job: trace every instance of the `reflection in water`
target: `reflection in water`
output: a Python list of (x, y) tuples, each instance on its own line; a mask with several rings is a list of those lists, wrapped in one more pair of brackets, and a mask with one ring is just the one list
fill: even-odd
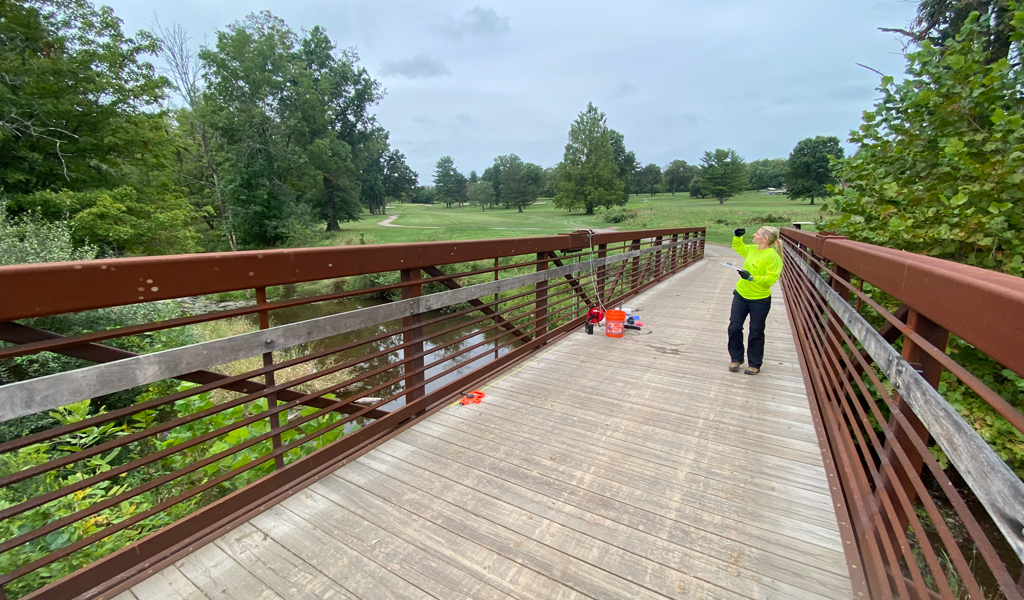
[[(454, 316), (424, 327), (424, 337), (431, 337), (424, 345), (426, 364), (442, 361), (426, 369), (425, 379), (429, 379), (459, 364), (463, 366), (426, 384), (426, 393), (430, 392), (468, 373), (495, 358), (494, 343), (486, 344), (451, 359), (445, 359), (464, 349), (500, 336), (505, 330), (479, 332), (493, 325), (490, 319), (471, 324), (467, 323), (480, 317), (480, 313), (475, 312), (465, 315)], [(402, 377), (403, 365), (386, 368), (404, 359), (404, 350), (396, 347), (403, 343), (403, 335), (397, 334), (317, 360), (316, 368), (320, 370), (380, 352), (385, 353), (311, 383), (319, 389), (381, 369), (382, 371), (344, 388), (334, 394), (341, 400)], [(340, 300), (280, 309), (271, 313), (271, 327), (308, 320), (381, 304), (386, 301), (373, 298), (348, 298)], [(402, 329), (402, 320), (396, 320), (367, 327), (347, 333), (328, 337), (298, 347), (304, 353), (313, 353)], [(372, 397), (381, 398), (400, 393), (403, 389), (403, 383), (399, 381), (372, 393)], [(391, 411), (405, 404), (404, 398), (399, 398), (381, 408)], [(428, 321), (444, 316), (439, 310), (423, 314), (423, 320)], [(431, 335), (454, 326), (456, 328), (436, 338)], [(498, 356), (505, 355), (512, 347), (498, 349)]]

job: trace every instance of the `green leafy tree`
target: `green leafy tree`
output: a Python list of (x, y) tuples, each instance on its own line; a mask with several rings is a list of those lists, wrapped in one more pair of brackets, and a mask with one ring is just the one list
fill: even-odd
[(916, 17), (909, 30), (885, 28), (881, 30), (899, 33), (908, 37), (908, 43), (919, 43), (927, 41), (934, 47), (943, 47), (956, 42), (956, 37), (974, 13), (980, 17), (971, 23), (971, 36), (977, 43), (977, 49), (984, 53), (983, 60), (989, 64), (1008, 58), (1013, 44), (1016, 27), (1013, 21), (1015, 12), (1019, 5), (1012, 0), (922, 0), (918, 6)]
[(396, 149), (385, 154), (383, 160), (383, 183), (386, 197), (402, 200), (412, 195), (417, 186), (418, 174), (409, 167), (404, 154)]
[(417, 186), (413, 193), (412, 202), (418, 204), (434, 204), (437, 200), (436, 193), (434, 186), (426, 185), (420, 185), (422, 186)]
[(515, 154), (497, 157), (494, 164), (500, 166), (500, 184), (503, 191), (503, 202), (507, 208), (516, 208), (519, 212), (523, 212), (523, 208), (534, 203), (538, 196), (543, 171), (540, 166), (530, 163), (525, 163)]
[(620, 204), (626, 204), (630, 193), (638, 193), (643, 187), (643, 181), (637, 177), (640, 168), (640, 164), (636, 157), (634, 152), (627, 150), (624, 141), (624, 136), (616, 130), (609, 130), (610, 139), (613, 150), (613, 159), (618, 167), (618, 175), (623, 184), (623, 199)]
[(691, 180), (688, 191), (691, 198), (698, 198), (702, 199), (708, 197), (708, 194), (705, 190), (703, 181), (699, 174)]
[(468, 201), (472, 204), (480, 206), (482, 211), (485, 211), (486, 207), (495, 205), (496, 198), (493, 185), (489, 182), (485, 181), (479, 181), (468, 185), (467, 195)]
[(434, 182), (435, 193), (439, 201), (444, 202), (448, 208), (460, 201), (461, 195), (467, 179), (456, 169), (453, 158), (447, 155), (440, 158), (435, 165)]
[(545, 198), (553, 198), (555, 193), (555, 188), (556, 172), (554, 168), (550, 167), (543, 169), (540, 187), (539, 196)]
[(641, 169), (640, 177), (643, 183), (643, 189), (647, 190), (649, 194), (653, 196), (656, 192), (657, 188), (662, 184), (663, 176), (661, 168), (657, 165), (653, 163), (649, 163)]
[(782, 188), (786, 186), (788, 170), (788, 159), (782, 158), (776, 159), (763, 159), (752, 161), (747, 164), (748, 176), (748, 189), (755, 190), (762, 190), (768, 188)]
[(696, 167), (690, 165), (684, 160), (674, 160), (663, 170), (663, 179), (666, 189), (671, 192), (673, 198), (677, 191), (687, 191), (692, 180), (696, 173)]
[(157, 137), (164, 137), (164, 115), (159, 109), (167, 83), (143, 57), (158, 52), (158, 41), (144, 30), (129, 38), (121, 31), (121, 22), (109, 7), (96, 8), (86, 0), (41, 1), (7, 0), (0, 3), (0, 143), (0, 185), (9, 197), (41, 191), (111, 189), (126, 184), (125, 168), (151, 154), (150, 145)]
[(700, 190), (708, 196), (716, 198), (723, 205), (729, 198), (741, 192), (746, 188), (747, 182), (746, 166), (742, 158), (733, 149), (717, 149), (713, 151), (706, 151), (701, 160), (700, 173), (701, 183)]
[[(864, 117), (863, 125), (851, 133), (850, 141), (861, 148), (856, 154), (837, 162), (839, 178), (845, 183), (825, 205), (833, 215), (824, 225), (858, 240), (1021, 275), (1024, 254), (1024, 170), (1024, 100), (1021, 95), (1022, 66), (1004, 60), (988, 63), (986, 30), (974, 18), (963, 25), (963, 39), (938, 49), (926, 40), (917, 51), (908, 54), (907, 78), (900, 84), (885, 76), (879, 89), (883, 97)], [(1024, 12), (1014, 18), (1015, 40), (1024, 39)]]
[(836, 183), (830, 162), (832, 158), (842, 159), (845, 154), (838, 138), (834, 136), (818, 136), (813, 138), (807, 138), (799, 142), (790, 154), (786, 178), (787, 188), (789, 197), (794, 200), (808, 198), (813, 206), (815, 198), (823, 198), (829, 196), (828, 187)]
[[(993, 61), (991, 25), (975, 15), (965, 19), (955, 40), (947, 39), (941, 48), (927, 39), (907, 55), (906, 78), (898, 85), (892, 77), (883, 77), (879, 89), (882, 96), (849, 139), (860, 148), (856, 154), (835, 162), (842, 184), (825, 203), (827, 213), (822, 226), (856, 240), (1024, 276), (1024, 122), (1021, 63), (1001, 58)], [(1024, 437), (964, 383), (945, 371), (939, 386), (941, 393), (1020, 477), (1024, 477)], [(955, 335), (950, 337), (948, 353), (1018, 410), (1024, 410), (1024, 381)], [(1013, 55), (1018, 56), (1024, 36), (1024, 13), (1018, 11), (1012, 20)]]
[(477, 183), (481, 180), (480, 179), (476, 171), (475, 170), (471, 170), (468, 179), (468, 183), (473, 184)]
[(587, 109), (583, 111), (571, 126), (562, 162), (556, 167), (556, 192), (553, 202), (556, 208), (571, 210), (583, 210), (588, 214), (593, 214), (595, 207), (609, 207), (621, 204), (624, 200), (624, 184), (619, 175), (620, 167), (615, 161), (610, 131), (606, 124), (606, 116), (589, 102)]
[(199, 55), (206, 67), (206, 99), (210, 107), (212, 127), (223, 143), (220, 151), (225, 154), (221, 180), (240, 244), (250, 247), (272, 246), (288, 237), (296, 227), (302, 226), (303, 212), (294, 189), (287, 185), (293, 175), (304, 170), (303, 148), (288, 144), (289, 104), (289, 83), (296, 79), (298, 66), (295, 56), (297, 37), (283, 21), (267, 12), (251, 15), (218, 33), (215, 47), (201, 49)]

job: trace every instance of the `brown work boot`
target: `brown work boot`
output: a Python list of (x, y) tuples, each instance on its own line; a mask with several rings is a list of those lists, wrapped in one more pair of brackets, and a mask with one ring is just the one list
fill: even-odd
[(729, 365), (729, 371), (734, 372), (738, 372), (740, 367), (742, 364), (742, 362), (731, 362)]
[(755, 367), (749, 367), (745, 369), (744, 374), (750, 375), (754, 375), (758, 374), (760, 369)]

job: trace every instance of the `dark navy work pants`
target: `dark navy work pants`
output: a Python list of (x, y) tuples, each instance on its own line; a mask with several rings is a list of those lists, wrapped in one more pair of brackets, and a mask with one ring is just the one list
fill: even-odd
[(743, 325), (749, 314), (750, 326), (747, 347), (748, 366), (760, 369), (763, 359), (764, 351), (766, 319), (771, 307), (771, 297), (754, 300), (745, 299), (734, 289), (728, 332), (728, 349), (732, 362), (743, 362), (744, 358)]

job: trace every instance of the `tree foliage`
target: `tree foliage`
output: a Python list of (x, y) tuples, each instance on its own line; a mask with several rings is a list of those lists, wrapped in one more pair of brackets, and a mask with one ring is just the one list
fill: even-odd
[[(851, 142), (860, 145), (859, 153), (838, 162), (838, 175), (844, 185), (826, 205), (833, 215), (824, 225), (855, 239), (1021, 275), (1024, 250), (1024, 97), (1022, 93), (1022, 67), (1005, 60), (988, 62), (986, 30), (973, 18), (964, 23), (960, 40), (939, 48), (925, 41), (917, 51), (908, 54), (907, 78), (900, 84), (885, 76), (879, 89), (883, 97), (870, 111), (865, 111), (863, 124), (851, 134)], [(1024, 36), (1024, 12), (1014, 18), (1014, 38), (1018, 44)]]
[(583, 111), (570, 127), (569, 140), (565, 147), (563, 159), (556, 168), (556, 178), (554, 204), (556, 208), (571, 210), (583, 210), (588, 214), (593, 214), (595, 207), (610, 207), (624, 203), (624, 184), (619, 175), (621, 167), (615, 163), (610, 131), (606, 124), (606, 116), (589, 102), (587, 109)]
[(613, 159), (618, 167), (618, 175), (623, 184), (623, 205), (627, 201), (630, 193), (638, 192), (643, 186), (643, 182), (636, 177), (640, 168), (640, 164), (633, 151), (627, 150), (622, 133), (614, 130), (609, 130), (610, 138), (613, 150)]
[(445, 204), (449, 208), (454, 204), (460, 202), (467, 180), (465, 176), (457, 170), (451, 156), (443, 156), (436, 162), (434, 177), (434, 188), (437, 199)]
[(684, 160), (675, 160), (666, 166), (663, 172), (663, 179), (666, 190), (670, 192), (674, 196), (677, 191), (688, 191), (690, 184), (697, 172), (697, 167), (690, 165)]
[(525, 163), (515, 154), (498, 156), (494, 162), (495, 171), (499, 173), (499, 182), (502, 193), (501, 202), (507, 208), (517, 208), (518, 212), (523, 212), (523, 208), (534, 203), (538, 197), (543, 176), (543, 168), (531, 163)]
[(717, 149), (713, 151), (706, 151), (702, 157), (699, 174), (700, 178), (700, 191), (708, 196), (716, 198), (721, 205), (730, 198), (746, 189), (747, 183), (746, 165), (741, 157), (733, 149)]
[(762, 190), (768, 188), (780, 188), (785, 187), (787, 182), (788, 162), (787, 158), (779, 158), (775, 159), (763, 159), (752, 161), (747, 164), (748, 178), (748, 189), (755, 190)]
[(654, 195), (658, 187), (662, 185), (663, 175), (661, 168), (657, 165), (653, 163), (649, 163), (642, 168), (639, 174), (639, 178), (643, 185), (642, 189), (646, 190), (650, 195)]
[(809, 198), (812, 206), (816, 198), (823, 198), (829, 195), (828, 187), (836, 182), (830, 162), (833, 159), (843, 159), (844, 151), (838, 138), (834, 136), (819, 136), (801, 140), (792, 151), (788, 160), (786, 180), (788, 194), (790, 198), (795, 200)]
[(478, 181), (475, 183), (470, 183), (467, 192), (467, 198), (470, 203), (481, 207), (481, 211), (485, 211), (487, 206), (493, 206), (496, 202), (496, 197), (494, 191), (494, 187), (490, 181)]

